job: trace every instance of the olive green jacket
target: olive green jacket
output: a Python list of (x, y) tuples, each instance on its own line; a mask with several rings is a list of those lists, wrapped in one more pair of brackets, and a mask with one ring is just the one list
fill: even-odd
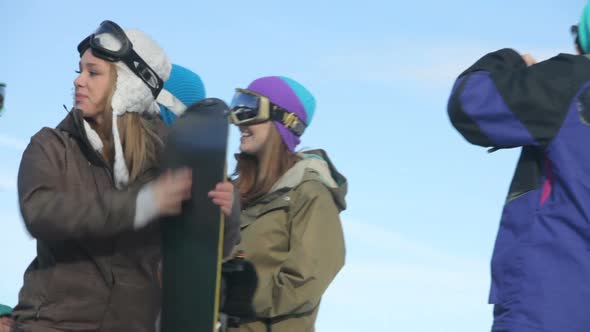
[(317, 150), (299, 154), (304, 158), (286, 172), (273, 187), (270, 192), (247, 206), (241, 216), (242, 240), (238, 248), (244, 251), (247, 258), (255, 265), (259, 280), (258, 287), (253, 301), (255, 311), (260, 320), (245, 324), (229, 331), (266, 331), (266, 324), (272, 320), (272, 332), (305, 331), (313, 331), (322, 295), (344, 264), (345, 248), (339, 213), (345, 209), (346, 179), (336, 171), (323, 150)]

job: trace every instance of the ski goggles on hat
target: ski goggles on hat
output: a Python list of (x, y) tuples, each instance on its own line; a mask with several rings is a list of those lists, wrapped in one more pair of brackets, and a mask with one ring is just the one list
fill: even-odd
[(131, 42), (121, 27), (111, 21), (106, 20), (102, 22), (96, 31), (82, 41), (77, 48), (80, 55), (90, 47), (94, 56), (110, 62), (114, 62), (121, 61), (126, 64), (128, 68), (146, 84), (151, 91), (155, 99), (161, 90), (163, 85), (163, 81), (157, 74), (134, 50)]
[(249, 125), (263, 122), (271, 120), (280, 122), (287, 128), (297, 136), (301, 136), (308, 125), (294, 113), (287, 110), (271, 102), (267, 97), (245, 89), (237, 89), (230, 105), (230, 118), (232, 123), (236, 125)]

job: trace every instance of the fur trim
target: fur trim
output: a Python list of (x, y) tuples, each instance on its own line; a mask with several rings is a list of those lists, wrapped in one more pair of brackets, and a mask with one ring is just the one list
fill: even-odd
[[(144, 82), (138, 77), (122, 62), (116, 62), (117, 76), (116, 89), (112, 99), (113, 112), (118, 115), (122, 115), (126, 112), (137, 112), (141, 113), (149, 109), (150, 105), (154, 100), (150, 90)], [(162, 49), (152, 40), (148, 36), (137, 30), (126, 30), (126, 34), (133, 44), (133, 48), (138, 54), (160, 77), (165, 82), (169, 77), (172, 65)]]
[[(112, 99), (113, 119), (113, 139), (115, 152), (114, 169), (115, 182), (118, 188), (121, 188), (128, 184), (129, 174), (128, 168), (125, 162), (117, 123), (117, 117), (127, 112), (133, 112), (142, 113), (144, 112), (155, 113), (159, 112), (159, 108), (150, 90), (142, 80), (138, 77), (123, 63), (119, 61), (115, 63), (117, 74), (117, 80), (114, 94)], [(126, 30), (125, 33), (132, 43), (135, 51), (160, 77), (164, 82), (168, 79), (172, 65), (163, 50), (157, 44), (141, 31), (137, 30)]]
[(118, 189), (122, 189), (124, 187), (128, 184), (129, 176), (129, 171), (125, 161), (120, 138), (118, 127), (116, 124), (117, 119), (117, 115), (113, 114), (113, 132), (115, 155), (114, 165), (113, 167), (115, 184)]
[(84, 130), (85, 128), (86, 135), (90, 143), (94, 150), (100, 152), (98, 153), (102, 153), (103, 145), (103, 143), (100, 137), (97, 132), (93, 129), (91, 127), (87, 121), (83, 119)]

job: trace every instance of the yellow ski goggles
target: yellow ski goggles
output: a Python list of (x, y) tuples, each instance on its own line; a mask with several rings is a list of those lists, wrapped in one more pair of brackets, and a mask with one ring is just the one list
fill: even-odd
[(271, 102), (268, 97), (259, 94), (245, 89), (237, 88), (234, 96), (230, 105), (230, 118), (232, 123), (236, 125), (250, 125), (265, 122), (270, 120), (277, 121), (281, 123), (298, 137), (302, 135), (308, 125), (294, 113), (287, 110)]

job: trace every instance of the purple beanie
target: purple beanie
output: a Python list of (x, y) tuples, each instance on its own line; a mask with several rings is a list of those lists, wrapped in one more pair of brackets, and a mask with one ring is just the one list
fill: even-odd
[[(312, 120), (315, 110), (315, 99), (307, 89), (297, 82), (289, 78), (281, 76), (269, 76), (257, 79), (250, 84), (247, 89), (269, 98), (271, 102), (289, 111), (294, 113), (309, 126)], [(296, 146), (300, 143), (300, 139), (280, 122), (273, 121), (279, 133), (289, 150), (289, 151), (294, 152)]]

